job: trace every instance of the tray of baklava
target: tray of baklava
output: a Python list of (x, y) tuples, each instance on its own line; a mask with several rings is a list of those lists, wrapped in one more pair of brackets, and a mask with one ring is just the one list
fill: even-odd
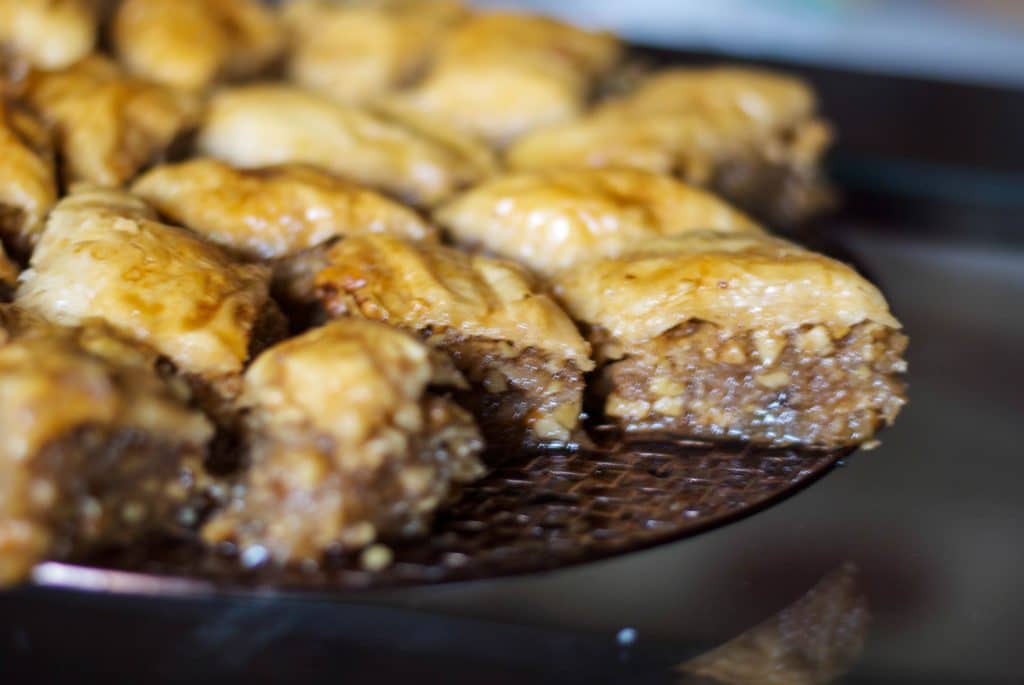
[(811, 482), (894, 421), (904, 402), (905, 336), (880, 291), (849, 266), (777, 235), (829, 209), (833, 195), (821, 166), (832, 135), (809, 86), (788, 74), (732, 65), (646, 67), (612, 34), (530, 14), (478, 10), (450, 0), (294, 0), (270, 7), (250, 0), (0, 0), (0, 582), (159, 592), (237, 586), (338, 589), (478, 578), (561, 567), (674, 540), (751, 513)]

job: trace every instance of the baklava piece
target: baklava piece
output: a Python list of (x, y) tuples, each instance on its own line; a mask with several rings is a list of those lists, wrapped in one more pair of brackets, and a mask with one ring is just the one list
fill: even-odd
[(434, 213), (435, 220), (463, 247), (479, 249), (520, 262), (547, 277), (584, 259), (612, 257), (652, 239), (700, 230), (731, 232), (760, 232), (758, 225), (711, 194), (662, 175), (636, 170), (622, 169), (582, 170), (509, 174), (496, 177), (451, 200)]
[(46, 215), (57, 199), (56, 175), (51, 135), (38, 119), (17, 105), (0, 100), (0, 243), (13, 255), (25, 257), (29, 254), (43, 228)]
[(66, 182), (83, 181), (106, 186), (120, 186), (131, 179), (144, 166), (158, 159), (175, 140), (198, 121), (199, 103), (196, 98), (180, 91), (126, 75), (114, 62), (94, 54), (62, 71), (32, 73), (26, 78), (24, 99), (55, 128)]
[(405, 537), (427, 532), (434, 513), (458, 486), (478, 478), (484, 472), (478, 456), (482, 443), (469, 415), (448, 399), (431, 391), (430, 386), (449, 386), (462, 382), (457, 372), (411, 336), (383, 324), (351, 319), (333, 322), (278, 345), (261, 354), (246, 373), (243, 402), (247, 407), (251, 460), (230, 505), (207, 523), (202, 534), (209, 543), (231, 542), (240, 550), (242, 561), (319, 562), (325, 552), (358, 550), (382, 538)]
[(623, 166), (679, 175), (683, 180), (712, 188), (743, 208), (776, 223), (793, 223), (828, 205), (829, 194), (820, 163), (831, 137), (829, 127), (817, 116), (815, 95), (803, 81), (780, 74), (758, 70), (727, 67), (671, 69), (652, 75), (629, 94), (608, 100), (587, 117), (522, 138), (508, 153), (509, 165), (516, 169)]
[(154, 211), (142, 200), (122, 191), (82, 187), (61, 201), (52, 211), (27, 271), (23, 273), (15, 301), (59, 324), (75, 325), (91, 318), (99, 318), (132, 338), (148, 344), (172, 360), (180, 370), (219, 388), (229, 395), (252, 351), (274, 338), (280, 314), (268, 296), (270, 273), (268, 266), (237, 263), (218, 247), (204, 241), (190, 231), (158, 222)]
[(333, 0), (294, 0), (285, 7), (284, 16), (292, 35), (293, 50), (289, 60), (288, 73), (294, 81), (342, 102), (361, 104), (410, 83), (422, 70), (453, 24), (466, 15), (466, 10), (458, 0), (385, 0), (340, 3)]
[[(416, 205), (433, 205), (465, 186), (478, 181), (493, 170), (494, 160), (484, 146), (467, 140), (458, 145), (448, 138), (434, 135), (377, 113), (333, 102), (325, 97), (294, 87), (279, 85), (257, 85), (223, 91), (214, 96), (197, 143), (201, 152), (240, 167), (259, 167), (284, 163), (307, 163), (395, 196)], [(467, 148), (475, 148), (474, 154), (467, 153)]]
[(213, 430), (201, 413), (188, 407), (187, 389), (164, 381), (154, 369), (154, 355), (94, 324), (77, 330), (49, 325), (7, 304), (0, 307), (0, 465), (0, 586), (20, 581), (37, 562), (81, 554), (99, 546), (128, 544), (155, 532), (173, 532), (190, 522), (205, 449)]
[(331, 316), (356, 316), (379, 320), (413, 332), (428, 344), (447, 353), (472, 384), (472, 391), (458, 394), (459, 399), (474, 412), (489, 441), (513, 445), (569, 442), (582, 411), (583, 373), (592, 369), (588, 347), (570, 319), (549, 296), (539, 291), (527, 272), (515, 263), (467, 254), (449, 247), (410, 243), (391, 236), (375, 235), (344, 239), (327, 250), (326, 267), (315, 276), (314, 287), (325, 311)]
[(203, 90), (221, 79), (234, 79), (258, 75), (280, 56), (285, 45), (285, 32), (273, 10), (257, 0), (123, 0), (113, 19), (112, 36), (115, 49), (120, 59), (130, 71), (155, 82), (189, 90)]
[(434, 239), (436, 230), (412, 210), (384, 196), (315, 168), (301, 165), (283, 165), (263, 168), (237, 169), (214, 159), (195, 159), (180, 163), (156, 167), (138, 179), (131, 189), (174, 223), (188, 227), (206, 238), (250, 259), (278, 259), (319, 246), (338, 236), (366, 233), (390, 233), (414, 240)]
[(17, 59), (22, 60), (29, 66), (47, 69), (59, 69), (69, 66), (91, 52), (96, 42), (98, 20), (95, 0), (0, 0), (0, 45)]
[(495, 12), (479, 14), (459, 25), (444, 42), (424, 80), (401, 96), (409, 105), (497, 145), (503, 145), (529, 131), (573, 119), (581, 113), (589, 98), (596, 78), (611, 69), (619, 59), (622, 47), (612, 34), (591, 32), (544, 17), (524, 14)]
[(557, 277), (554, 290), (572, 316), (585, 326), (601, 369), (596, 391), (605, 401), (605, 413), (628, 430), (666, 430), (708, 440), (741, 440), (774, 446), (795, 445), (824, 448), (858, 445), (871, 439), (880, 427), (892, 422), (905, 401), (902, 356), (907, 340), (878, 290), (843, 264), (768, 235), (694, 234), (652, 242), (641, 252), (579, 265)]

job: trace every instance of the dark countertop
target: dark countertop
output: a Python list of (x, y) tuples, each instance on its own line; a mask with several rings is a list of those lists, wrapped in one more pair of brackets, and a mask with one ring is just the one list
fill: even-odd
[[(1024, 683), (1024, 653), (1017, 644), (1024, 629), (1024, 599), (1016, 586), (1024, 560), (1020, 485), (1024, 480), (1024, 392), (1024, 223), (1017, 205), (967, 193), (960, 198), (955, 181), (971, 161), (959, 138), (940, 162), (942, 183), (902, 197), (898, 187), (870, 187), (884, 172), (853, 184), (846, 212), (821, 227), (830, 240), (882, 286), (910, 335), (910, 404), (876, 451), (858, 453), (844, 466), (796, 496), (745, 520), (677, 544), (561, 572), (484, 582), (377, 593), (356, 598), (230, 597), (197, 600), (121, 598), (30, 588), (0, 594), (0, 682), (75, 681), (102, 674), (114, 682), (276, 682), (282, 680), (347, 682), (672, 682), (670, 667), (737, 635), (792, 603), (827, 573), (850, 561), (856, 566), (871, 616), (865, 651), (843, 683)], [(1019, 130), (976, 128), (1001, 117), (961, 107), (958, 122), (930, 123), (930, 129), (972, 131), (984, 149), (1004, 148), (979, 178), (983, 188), (990, 171), (1019, 191), (1007, 151), (1021, 150)], [(836, 159), (840, 176), (856, 162), (879, 155), (855, 129)], [(1021, 94), (1006, 94), (1007, 101), (990, 94), (974, 101), (990, 108), (1020, 107)], [(620, 647), (615, 637), (624, 626), (637, 630), (636, 644)], [(934, 98), (970, 97), (970, 93), (930, 87)], [(900, 89), (889, 85), (861, 91), (865, 99), (882, 90), (895, 98)], [(992, 142), (1009, 130), (1012, 138)]]

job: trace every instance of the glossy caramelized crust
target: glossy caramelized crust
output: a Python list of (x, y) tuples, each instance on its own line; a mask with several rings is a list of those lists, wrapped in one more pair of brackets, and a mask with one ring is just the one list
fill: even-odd
[(285, 45), (285, 33), (275, 13), (258, 0), (123, 0), (113, 18), (112, 37), (118, 56), (132, 72), (157, 82), (181, 88), (197, 90), (206, 88), (221, 78), (237, 78), (258, 74), (280, 55)]
[(280, 258), (314, 247), (338, 236), (366, 233), (390, 233), (414, 240), (434, 239), (436, 230), (413, 211), (386, 197), (313, 167), (288, 165), (251, 169), (237, 169), (214, 159), (194, 159), (183, 163), (159, 166), (140, 177), (133, 186), (133, 192), (149, 201), (162, 215), (201, 234), (212, 241), (251, 258)]
[(732, 234), (717, 232), (699, 232), (648, 242), (636, 251), (620, 257), (579, 264), (554, 278), (554, 292), (576, 320), (605, 329), (616, 342), (627, 345), (648, 340), (691, 320), (710, 322), (728, 331), (754, 330), (783, 331), (806, 325), (823, 325), (833, 332), (841, 332), (867, 320), (896, 330), (900, 327), (879, 290), (846, 265), (766, 234)]
[(326, 251), (325, 266), (313, 280), (324, 310), (331, 316), (358, 316), (382, 321), (414, 332), (429, 344), (451, 355), (457, 367), (473, 382), (473, 392), (460, 394), (458, 400), (475, 413), (488, 440), (503, 443), (567, 441), (576, 427), (582, 406), (583, 372), (592, 369), (588, 347), (569, 318), (548, 295), (541, 292), (526, 271), (514, 263), (468, 254), (452, 248), (436, 245), (414, 245), (392, 236), (357, 236), (340, 241)]
[(0, 43), (20, 58), (24, 59), (32, 66), (48, 69), (59, 69), (69, 66), (91, 52), (96, 41), (97, 19), (94, 0), (0, 0)]
[(536, 348), (561, 360), (574, 360), (582, 369), (590, 368), (588, 347), (571, 321), (552, 299), (541, 292), (525, 270), (513, 263), (481, 256), (473, 256), (452, 248), (438, 245), (416, 245), (391, 236), (376, 235), (348, 238), (334, 245), (327, 252), (327, 267), (316, 276), (315, 285), (325, 299), (328, 310), (336, 314), (363, 315), (417, 331), (446, 330), (461, 338), (479, 338), (510, 341), (517, 349)]
[(186, 502), (200, 471), (204, 447), (212, 436), (212, 427), (200, 413), (188, 408), (186, 394), (161, 380), (153, 368), (155, 356), (97, 326), (69, 330), (48, 324), (9, 305), (0, 306), (0, 458), (0, 585), (19, 581), (41, 559), (65, 556), (94, 544), (126, 544), (148, 531), (176, 526), (175, 513)]
[(83, 187), (60, 202), (52, 212), (42, 238), (21, 281), (16, 301), (60, 324), (75, 324), (94, 316), (137, 339), (146, 342), (173, 360), (182, 370), (212, 380), (240, 372), (247, 358), (255, 326), (268, 302), (269, 267), (236, 263), (217, 247), (203, 241), (187, 230), (159, 223), (149, 205), (126, 192)]
[(300, 84), (345, 103), (361, 103), (409, 83), (423, 68), (453, 24), (466, 15), (466, 10), (458, 0), (385, 0), (370, 2), (339, 3), (332, 0), (294, 0), (285, 6), (284, 17), (291, 31), (293, 47), (288, 70), (290, 77)]
[(313, 164), (339, 175), (381, 190), (418, 205), (432, 205), (464, 186), (479, 180), (492, 170), (480, 165), (480, 158), (492, 159), (485, 151), (468, 155), (463, 146), (473, 146), (470, 140), (455, 146), (451, 141), (363, 109), (342, 105), (298, 88), (281, 85), (259, 85), (226, 90), (214, 96), (198, 141), (199, 151), (241, 167), (254, 167), (293, 162)]
[(457, 197), (435, 211), (434, 218), (460, 244), (517, 260), (539, 273), (550, 276), (582, 260), (615, 256), (648, 240), (700, 230), (743, 233), (762, 231), (753, 221), (709, 193), (657, 174), (629, 169), (559, 170), (544, 172), (508, 174), (489, 180)]
[(0, 240), (11, 252), (27, 256), (43, 228), (45, 216), (57, 199), (56, 179), (51, 137), (42, 123), (29, 113), (13, 104), (0, 101)]
[(810, 213), (824, 202), (827, 195), (818, 165), (830, 139), (829, 127), (815, 115), (816, 105), (812, 91), (800, 80), (766, 71), (726, 67), (673, 69), (653, 75), (632, 93), (606, 102), (587, 117), (521, 138), (508, 152), (508, 164), (515, 169), (622, 166), (675, 174), (692, 183), (711, 186), (743, 206), (770, 217), (799, 218), (800, 213)]
[(231, 506), (208, 523), (202, 533), (208, 542), (231, 541), (245, 549), (257, 546), (279, 561), (319, 560), (328, 549), (363, 547), (381, 536), (407, 535), (424, 532), (434, 512), (457, 484), (468, 482), (483, 473), (477, 456), (481, 443), (471, 420), (455, 405), (426, 391), (429, 384), (461, 383), (455, 370), (437, 366), (435, 354), (406, 334), (379, 323), (348, 319), (333, 322), (273, 347), (258, 358), (246, 373), (243, 401), (250, 408), (249, 427), (254, 448), (249, 469)]
[(128, 76), (115, 63), (94, 54), (62, 71), (33, 73), (27, 79), (24, 98), (55, 127), (66, 182), (84, 181), (107, 186), (120, 186), (133, 177), (140, 168), (162, 154), (174, 139), (197, 121), (199, 103), (194, 97), (166, 87)]
[(579, 114), (586, 102), (594, 78), (610, 69), (619, 59), (621, 46), (611, 34), (591, 32), (540, 16), (500, 12), (480, 14), (461, 24), (445, 42), (425, 80), (405, 96), (409, 104), (496, 144), (504, 144), (530, 130), (569, 120)]

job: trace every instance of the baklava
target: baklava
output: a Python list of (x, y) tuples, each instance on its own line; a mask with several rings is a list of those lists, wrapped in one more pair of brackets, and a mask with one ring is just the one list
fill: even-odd
[(91, 52), (96, 42), (98, 21), (96, 11), (96, 0), (0, 0), (0, 46), (30, 66), (47, 69), (59, 69), (69, 66)]
[(651, 75), (632, 92), (608, 100), (584, 118), (521, 138), (508, 152), (508, 165), (521, 170), (560, 167), (599, 167), (624, 166), (674, 174), (687, 181), (712, 188), (741, 207), (775, 223), (793, 223), (828, 205), (829, 194), (820, 163), (831, 137), (829, 128), (817, 114), (814, 94), (803, 81), (774, 72), (736, 67), (675, 68)]
[(701, 439), (746, 441), (773, 446), (796, 445), (825, 448), (857, 445), (871, 439), (879, 427), (891, 423), (905, 401), (902, 354), (907, 340), (878, 290), (845, 265), (768, 235), (705, 232), (652, 241), (635, 253), (579, 264), (555, 278), (555, 292), (570, 314), (585, 327), (601, 368), (594, 390), (604, 400), (605, 414), (629, 430), (670, 431)]
[(410, 336), (384, 324), (348, 318), (328, 324), (266, 350), (246, 372), (243, 403), (249, 410), (247, 421), (251, 454), (249, 467), (233, 490), (234, 500), (203, 527), (203, 538), (212, 544), (228, 542), (236, 546), (243, 562), (319, 563), (326, 552), (359, 550), (378, 540), (418, 535), (427, 531), (434, 513), (459, 486), (482, 475), (480, 435), (466, 412), (434, 389), (463, 383), (455, 368)]
[(177, 164), (159, 166), (140, 177), (132, 186), (132, 191), (147, 201), (173, 223), (185, 226), (227, 249), (251, 259), (277, 259), (319, 246), (338, 236), (366, 233), (390, 233), (414, 240), (434, 239), (437, 230), (412, 210), (382, 195), (313, 167), (298, 165), (284, 165), (240, 170), (218, 160), (198, 158)]
[(617, 255), (651, 239), (699, 230), (714, 230), (726, 232), (760, 232), (760, 228), (750, 219), (709, 193), (655, 173), (627, 169), (581, 169), (503, 175), (483, 183), (457, 197), (435, 211), (434, 218), (459, 245), (474, 250), (481, 250), (518, 261), (547, 277), (584, 259)]
[(99, 55), (92, 55), (65, 69), (51, 72), (36, 71), (25, 80), (23, 98), (55, 129), (64, 178), (68, 182), (82, 181), (112, 187), (121, 186), (135, 176), (140, 169), (160, 157), (178, 137), (187, 132), (198, 120), (200, 104), (196, 98), (180, 91), (127, 75), (117, 64)]
[(291, 33), (293, 48), (288, 65), (288, 75), (296, 82), (344, 103), (363, 103), (408, 84), (419, 75), (453, 25), (467, 15), (466, 9), (456, 0), (382, 0), (340, 3), (333, 0), (293, 0), (285, 6), (284, 17)]
[(190, 407), (186, 388), (164, 380), (156, 371), (154, 354), (95, 324), (73, 329), (50, 325), (10, 305), (0, 306), (0, 464), (0, 586), (20, 581), (37, 562), (80, 554), (99, 546), (128, 544), (154, 532), (176, 532), (195, 518), (193, 497), (201, 481), (203, 455), (213, 431), (206, 417)]
[[(421, 206), (433, 205), (465, 186), (477, 182), (492, 172), (495, 161), (484, 146), (468, 140), (456, 145), (449, 137), (432, 136), (429, 132), (365, 109), (336, 103), (322, 96), (291, 86), (266, 84), (226, 90), (214, 95), (198, 140), (199, 152), (241, 167), (258, 167), (286, 163), (307, 163)], [(476, 149), (471, 155), (466, 147)]]
[(447, 353), (472, 384), (471, 391), (457, 394), (460, 401), (473, 411), (489, 441), (507, 445), (569, 442), (576, 428), (582, 408), (584, 383), (583, 373), (592, 369), (589, 349), (570, 319), (549, 296), (542, 292), (524, 269), (511, 262), (467, 254), (441, 245), (415, 244), (387, 235), (365, 235), (342, 240), (327, 250), (325, 267), (314, 276), (315, 292), (328, 316), (358, 316), (383, 321), (410, 331), (428, 344)]
[(203, 90), (219, 80), (253, 76), (263, 71), (280, 56), (285, 46), (285, 32), (274, 11), (258, 0), (123, 0), (114, 15), (111, 33), (116, 54), (131, 72), (156, 82), (188, 90)]
[(452, 124), (459, 129), (501, 146), (530, 131), (570, 120), (578, 116), (588, 103), (596, 78), (610, 70), (620, 58), (621, 46), (612, 34), (587, 31), (549, 18), (533, 15), (500, 12), (480, 13), (462, 23), (446, 38), (424, 79), (399, 97), (410, 106)]
[(29, 112), (15, 104), (0, 100), (0, 242), (11, 254), (26, 257), (30, 252), (43, 228), (46, 215), (57, 199), (57, 183), (51, 134), (41, 122)]
[(15, 302), (59, 324), (74, 325), (92, 318), (100, 319), (135, 339), (148, 344), (172, 360), (180, 370), (229, 391), (252, 351), (272, 339), (280, 315), (268, 295), (270, 270), (268, 266), (238, 263), (216, 246), (206, 242), (187, 230), (158, 222), (154, 211), (143, 201), (123, 191), (83, 187), (59, 202), (52, 212), (26, 272), (22, 274)]

